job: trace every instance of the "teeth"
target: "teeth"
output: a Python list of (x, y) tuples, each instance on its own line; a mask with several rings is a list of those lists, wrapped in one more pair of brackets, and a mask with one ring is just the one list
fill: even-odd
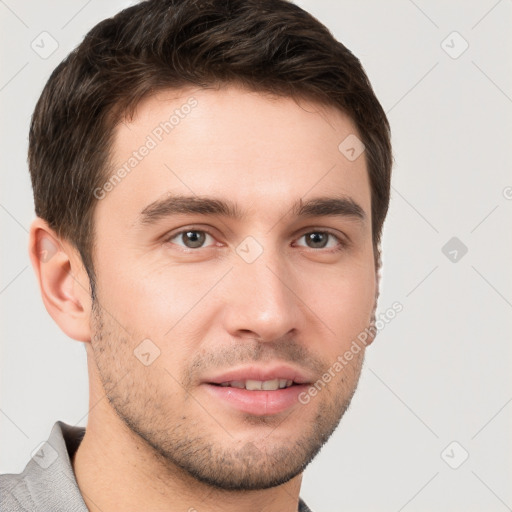
[(281, 379), (276, 379), (265, 381), (251, 380), (249, 379), (245, 381), (236, 381), (224, 382), (219, 385), (225, 387), (232, 387), (240, 389), (244, 389), (252, 391), (255, 390), (274, 390), (283, 389), (289, 387), (293, 384), (293, 380)]
[(245, 388), (248, 390), (261, 390), (263, 382), (262, 381), (250, 380), (246, 380), (245, 384)]
[(263, 390), (275, 390), (279, 389), (279, 379), (273, 379), (275, 380), (265, 381), (263, 382), (261, 388)]

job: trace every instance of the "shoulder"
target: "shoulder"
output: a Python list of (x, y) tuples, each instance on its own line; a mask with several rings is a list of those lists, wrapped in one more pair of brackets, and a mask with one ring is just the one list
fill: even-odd
[(299, 498), (299, 503), (298, 512), (312, 512), (311, 510), (301, 498)]
[[(33, 505), (28, 510), (34, 510), (35, 505), (31, 499), (27, 484), (22, 472), (22, 474), (4, 474), (0, 475), (0, 512), (27, 512), (27, 504)], [(22, 505), (23, 502), (25, 506)]]
[(0, 475), (0, 512), (23, 512), (41, 510), (71, 510), (83, 512), (87, 510), (80, 494), (70, 462), (70, 456), (79, 444), (84, 433), (85, 429), (71, 426), (59, 421), (54, 426), (48, 440), (43, 443), (28, 462), (21, 474), (6, 474)]

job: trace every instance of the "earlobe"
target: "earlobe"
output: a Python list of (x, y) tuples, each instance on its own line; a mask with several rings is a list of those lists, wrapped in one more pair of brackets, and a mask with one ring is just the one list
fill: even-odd
[(29, 254), (39, 285), (44, 305), (50, 315), (66, 335), (76, 340), (85, 342), (90, 341), (90, 326), (91, 296), (89, 280), (78, 252), (74, 246), (68, 242), (59, 238), (43, 219), (37, 218), (31, 224), (29, 242)]

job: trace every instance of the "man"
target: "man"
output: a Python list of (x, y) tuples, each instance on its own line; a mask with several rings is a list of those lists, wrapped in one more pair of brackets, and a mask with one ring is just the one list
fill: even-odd
[(357, 59), (316, 20), (286, 0), (151, 0), (132, 7), (97, 25), (51, 76), (36, 107), (30, 131), (29, 160), (37, 217), (30, 229), (30, 254), (48, 313), (68, 336), (86, 344), (90, 385), (90, 411), (86, 430), (57, 422), (49, 438), (22, 474), (1, 476), (2, 510), (183, 510), (308, 511), (299, 496), (302, 473), (338, 425), (357, 386), (366, 347), (373, 339), (380, 261), (380, 237), (389, 202), (391, 155), (388, 122)]

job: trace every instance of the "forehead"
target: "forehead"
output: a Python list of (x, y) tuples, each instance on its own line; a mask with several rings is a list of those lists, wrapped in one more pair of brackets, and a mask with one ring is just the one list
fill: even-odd
[(274, 97), (232, 86), (219, 89), (187, 89), (162, 91), (139, 104), (133, 118), (117, 125), (111, 153), (111, 167), (103, 200), (99, 201), (95, 214), (100, 222), (103, 214), (123, 209), (126, 223), (136, 223), (137, 216), (146, 206), (167, 195), (208, 196), (228, 200), (242, 206), (243, 214), (252, 211), (269, 218), (281, 213), (299, 199), (311, 199), (329, 194), (348, 196), (370, 212), (370, 191), (364, 154), (354, 160), (348, 160), (338, 147), (346, 140), (359, 136), (352, 120), (340, 110), (313, 102), (285, 97)]

